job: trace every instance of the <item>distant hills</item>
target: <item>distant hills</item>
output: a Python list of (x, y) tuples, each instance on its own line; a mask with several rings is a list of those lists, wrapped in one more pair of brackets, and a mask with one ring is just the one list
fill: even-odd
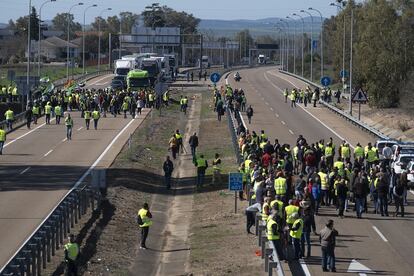
[[(286, 29), (286, 23), (282, 23), (279, 18), (262, 18), (264, 19), (250, 20), (246, 20), (242, 19), (238, 20), (231, 20), (201, 19), (199, 26), (199, 30), (203, 33), (213, 35), (216, 37), (232, 37), (238, 32), (244, 29), (248, 29), (254, 38), (255, 37), (265, 35), (277, 36), (279, 32), (276, 28), (276, 26), (285, 26), (284, 29)], [(312, 25), (314, 33), (319, 33), (321, 26), (319, 17), (314, 17), (313, 26), (310, 17), (304, 17), (304, 32), (310, 33)], [(302, 30), (302, 24), (301, 20), (282, 19), (289, 23), (290, 32), (294, 32), (295, 29), (299, 34)], [(0, 29), (7, 27), (6, 23), (0, 23)], [(46, 24), (50, 25), (52, 24), (51, 20), (45, 20)]]

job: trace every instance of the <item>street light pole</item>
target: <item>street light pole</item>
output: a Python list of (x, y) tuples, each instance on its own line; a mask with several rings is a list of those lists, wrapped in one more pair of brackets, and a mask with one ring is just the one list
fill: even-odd
[(346, 36), (346, 15), (343, 7), (334, 3), (330, 3), (331, 6), (334, 6), (340, 9), (343, 13), (343, 49), (342, 66), (342, 70), (343, 74), (342, 79), (342, 85), (344, 93), (345, 91), (345, 58)]
[(285, 44), (286, 52), (286, 71), (289, 71), (289, 25), (287, 21), (282, 19), (280, 19), (281, 22), (286, 23), (287, 28), (286, 35), (286, 46)]
[(67, 62), (66, 70), (67, 80), (69, 80), (69, 57), (70, 59), (69, 49), (70, 31), (70, 14), (72, 9), (77, 6), (81, 6), (84, 4), (81, 2), (76, 4), (75, 4), (71, 6), (68, 12), (67, 17), (67, 57), (66, 64)]
[(318, 13), (319, 13), (321, 21), (321, 79), (324, 75), (324, 64), (323, 47), (323, 39), (324, 41), (323, 34), (323, 17), (321, 12), (317, 9), (311, 7), (307, 9), (310, 10), (312, 10), (317, 12)]
[(100, 71), (101, 57), (101, 23), (102, 17), (101, 19), (102, 14), (106, 11), (109, 11), (113, 9), (111, 8), (107, 8), (103, 10), (102, 10), (99, 15), (98, 28), (98, 71)]
[(279, 27), (276, 28), (279, 30), (279, 48), (280, 62), (282, 70), (283, 70), (284, 64), (284, 55), (282, 54), (283, 44), (283, 40), (282, 42), (283, 36), (282, 38), (283, 30)]
[(89, 6), (84, 10), (83, 17), (83, 24), (82, 41), (82, 62), (83, 74), (85, 74), (85, 41), (86, 23), (86, 12), (89, 8), (96, 7), (97, 7), (97, 4), (94, 4)]
[(27, 44), (28, 42), (27, 49), (28, 50), (27, 57), (27, 76), (26, 80), (27, 90), (27, 104), (29, 101), (31, 96), (30, 89), (30, 63), (31, 45), (31, 10), (32, 6), (31, 4), (31, 0), (29, 0), (29, 14), (28, 27), (28, 31)]
[(38, 33), (38, 75), (40, 79), (41, 73), (41, 65), (40, 67), (41, 59), (41, 21), (42, 23), (41, 17), (42, 9), (44, 5), (50, 2), (54, 2), (57, 0), (48, 0), (44, 2), (43, 2), (40, 7), (39, 10), (39, 21), (38, 26), (39, 24)]
[(296, 16), (300, 18), (302, 22), (302, 27), (301, 44), (302, 44), (301, 48), (301, 75), (303, 78), (304, 74), (304, 38), (304, 21), (303, 17), (295, 13), (293, 13), (292, 16)]
[[(349, 98), (349, 112), (351, 116), (352, 114), (352, 83), (353, 63), (353, 34), (354, 16), (354, 12), (352, 8), (351, 11), (351, 29), (350, 48), (350, 76), (349, 74), (350, 81), (350, 85), (349, 89), (350, 93)], [(360, 120), (360, 109), (358, 115), (358, 120)], [(359, 106), (360, 108), (360, 104), (359, 102)]]
[(287, 19), (291, 19), (293, 20), (292, 24), (294, 25), (293, 30), (294, 28), (293, 47), (293, 60), (294, 64), (293, 66), (294, 68), (293, 73), (296, 74), (296, 26), (295, 22), (296, 23), (294, 19), (288, 16), (286, 16)]
[(302, 10), (299, 12), (308, 14), (311, 18), (311, 27), (310, 42), (311, 54), (310, 71), (310, 80), (313, 81), (313, 16), (309, 12)]
[(120, 21), (119, 32), (119, 57), (117, 58), (121, 59), (121, 58), (122, 52), (121, 54), (122, 48), (122, 43), (121, 39), (122, 33), (122, 18), (120, 15), (119, 23)]

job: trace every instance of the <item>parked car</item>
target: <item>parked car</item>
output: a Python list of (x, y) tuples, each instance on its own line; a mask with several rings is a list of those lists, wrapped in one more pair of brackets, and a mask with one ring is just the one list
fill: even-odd
[(383, 160), (384, 158), (382, 152), (385, 146), (387, 146), (391, 148), (392, 149), (394, 145), (397, 145), (398, 143), (398, 141), (392, 140), (378, 140), (375, 145), (375, 146), (378, 150), (380, 160)]
[(113, 79), (111, 82), (111, 87), (113, 90), (124, 89), (126, 88), (126, 86), (124, 82), (120, 80)]
[(401, 143), (397, 144), (392, 147), (393, 153), (393, 159), (394, 161), (398, 159), (399, 155), (403, 154), (408, 155), (414, 155), (414, 146), (413, 144), (405, 143)]
[(396, 160), (392, 163), (392, 167), (394, 170), (396, 174), (400, 174), (405, 170), (407, 169), (407, 166), (410, 161), (414, 161), (414, 155), (413, 153), (407, 154), (402, 153), (400, 154), (399, 154)]

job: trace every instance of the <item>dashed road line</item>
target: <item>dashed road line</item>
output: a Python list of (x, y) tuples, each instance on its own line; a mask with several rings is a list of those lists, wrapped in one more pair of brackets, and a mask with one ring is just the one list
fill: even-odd
[(275, 115), (278, 119), (279, 118), (279, 114), (275, 113)]
[(44, 153), (44, 157), (48, 156), (49, 154), (53, 152), (53, 148), (52, 150), (49, 150), (45, 155)]
[(79, 131), (84, 128), (82, 127), (81, 127), (76, 130)]
[(299, 261), (303, 271), (305, 275), (306, 276), (311, 276), (311, 274), (304, 260), (302, 259), (299, 260)]
[(65, 138), (61, 141), (63, 142), (67, 141), (67, 138)]
[(388, 242), (388, 241), (385, 237), (379, 230), (376, 226), (372, 226), (373, 230), (374, 229), (384, 242)]
[(21, 172), (20, 171), (20, 175), (22, 175), (28, 171), (31, 167), (28, 167)]
[(283, 121), (280, 122), (284, 125), (285, 125), (287, 124)]
[(270, 107), (270, 110), (273, 111), (274, 111), (273, 107)]
[(269, 105), (269, 103), (267, 102), (264, 103), (267, 105)]
[(294, 134), (294, 132), (293, 131), (289, 129), (289, 131), (293, 136)]

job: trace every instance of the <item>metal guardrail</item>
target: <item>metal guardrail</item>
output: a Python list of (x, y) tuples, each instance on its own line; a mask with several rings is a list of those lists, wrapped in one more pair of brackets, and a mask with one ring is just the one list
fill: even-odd
[[(332, 111), (350, 121), (350, 122), (373, 135), (378, 137), (382, 139), (390, 139), (390, 138), (378, 130), (357, 119), (349, 114), (328, 103), (324, 101), (320, 100), (319, 102)], [(290, 76), (298, 79), (314, 87), (318, 87), (318, 88), (322, 89), (322, 87), (315, 83), (309, 80), (302, 77), (286, 71), (280, 70), (279, 71), (279, 72)]]
[[(103, 71), (95, 72), (75, 77), (74, 80), (78, 82), (83, 82), (101, 75), (112, 73), (112, 70), (105, 70)], [(13, 130), (22, 126), (25, 125), (25, 112), (22, 112), (14, 116), (13, 129)], [(59, 80), (55, 82), (54, 81), (55, 88), (62, 88), (66, 82), (66, 79), (62, 80)], [(6, 127), (6, 120), (2, 120), (4, 121), (0, 121), (0, 126)], [(7, 131), (8, 134), (11, 131)]]
[(67, 193), (33, 233), (0, 271), (0, 276), (10, 276), (15, 275), (24, 276), (41, 275), (41, 270), (46, 268), (47, 263), (51, 261), (51, 256), (55, 256), (57, 250), (63, 246), (66, 236), (86, 212), (90, 206), (93, 211), (99, 207), (101, 199), (101, 195), (99, 191), (95, 189), (91, 189), (86, 186), (82, 188), (72, 189)]

